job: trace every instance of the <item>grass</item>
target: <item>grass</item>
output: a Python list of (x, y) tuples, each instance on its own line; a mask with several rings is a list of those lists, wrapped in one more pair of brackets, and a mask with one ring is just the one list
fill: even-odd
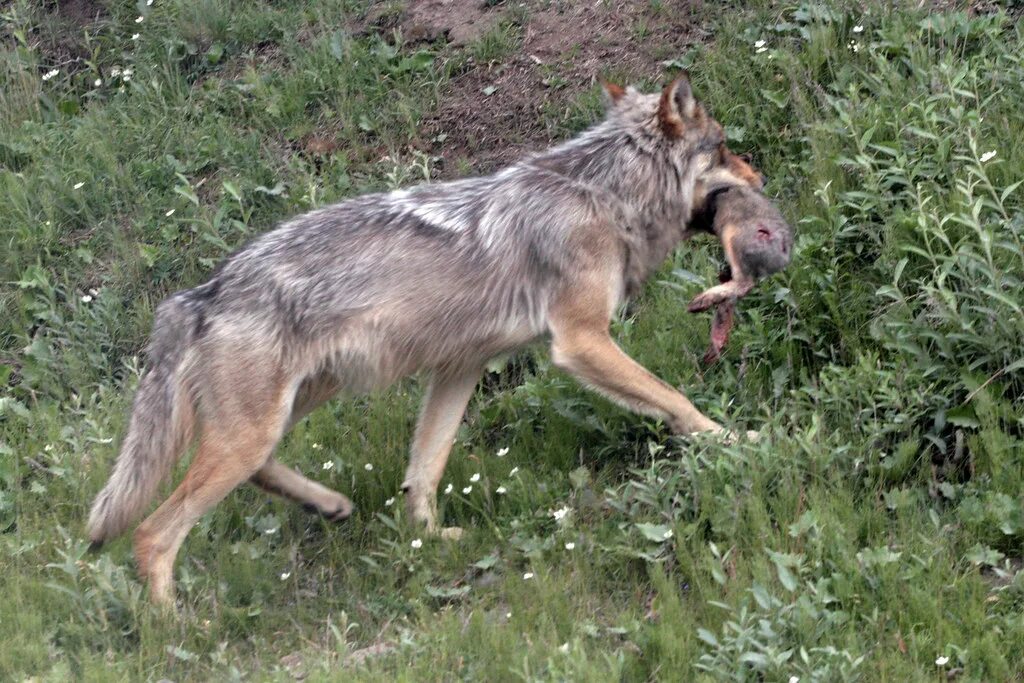
[[(628, 351), (718, 419), (764, 431), (762, 442), (731, 445), (670, 439), (661, 425), (623, 413), (550, 368), (542, 351), (519, 355), (477, 389), (442, 483), (443, 518), (469, 531), (459, 544), (425, 538), (403, 521), (396, 496), (420, 391), (413, 381), (372, 397), (330, 404), (300, 423), (281, 446), (280, 458), (351, 496), (361, 512), (345, 526), (331, 526), (250, 488), (237, 491), (193, 530), (178, 561), (179, 616), (170, 619), (148, 609), (124, 539), (89, 555), (82, 523), (116, 453), (154, 304), (172, 290), (199, 282), (230, 249), (289, 215), (366, 190), (421, 180), (433, 161), (408, 150), (462, 55), (439, 46), (396, 46), (391, 35), (360, 35), (347, 29), (362, 8), (353, 2), (181, 1), (131, 7), (110, 2), (103, 16), (55, 47), (53, 19), (25, 0), (5, 6), (0, 119), (0, 185), (3, 195), (0, 313), (0, 592), (0, 679), (358, 680), (1019, 680), (1024, 670), (1022, 539), (1024, 201), (1022, 27), (1004, 14), (969, 16), (871, 4), (863, 13), (816, 5), (762, 5), (706, 18), (714, 38), (668, 64), (690, 68), (698, 93), (727, 128), (735, 150), (752, 152), (798, 234), (794, 265), (746, 300), (724, 363), (700, 367), (708, 320), (682, 314), (684, 303), (717, 273), (715, 244), (681, 249), (614, 329)], [(564, 134), (599, 115), (593, 90), (581, 92)], [(475, 48), (502, 60), (510, 46), (498, 34)]]

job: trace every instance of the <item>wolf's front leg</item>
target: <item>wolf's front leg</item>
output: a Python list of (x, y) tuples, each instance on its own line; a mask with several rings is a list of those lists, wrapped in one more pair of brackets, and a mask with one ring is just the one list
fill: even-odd
[[(402, 487), (406, 494), (406, 502), (408, 513), (413, 520), (424, 525), (431, 532), (439, 532), (436, 510), (436, 494), (457, 430), (481, 372), (475, 368), (471, 371), (437, 373), (432, 377), (425, 397), (412, 445), (410, 461)], [(445, 534), (443, 529), (442, 535), (456, 535), (450, 532)]]
[(584, 383), (632, 411), (664, 419), (675, 434), (690, 434), (698, 432), (723, 432), (723, 427), (700, 412), (685, 396), (656, 377), (622, 351), (604, 330), (584, 330), (564, 331), (555, 336), (552, 342), (552, 359), (557, 366), (575, 376)]

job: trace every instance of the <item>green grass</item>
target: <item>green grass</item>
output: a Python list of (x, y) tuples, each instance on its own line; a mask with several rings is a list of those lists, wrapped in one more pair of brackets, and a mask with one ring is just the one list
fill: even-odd
[[(808, 5), (768, 5), (706, 17), (714, 39), (674, 60), (692, 72), (696, 91), (728, 129), (734, 150), (752, 152), (798, 234), (794, 264), (746, 299), (724, 362), (701, 368), (708, 320), (683, 314), (685, 302), (717, 273), (718, 246), (705, 243), (683, 247), (613, 330), (628, 351), (718, 419), (764, 432), (763, 441), (736, 445), (670, 439), (662, 426), (624, 413), (550, 368), (542, 351), (524, 353), (478, 388), (441, 485), (444, 519), (469, 531), (458, 544), (425, 538), (402, 520), (397, 494), (420, 391), (412, 381), (380, 395), (330, 404), (300, 423), (281, 445), (280, 458), (351, 496), (360, 511), (347, 525), (332, 526), (248, 487), (233, 494), (191, 532), (177, 563), (180, 615), (171, 619), (148, 608), (125, 539), (89, 555), (83, 535), (84, 518), (114, 459), (155, 303), (172, 290), (200, 282), (225, 253), (284, 217), (364, 190), (420, 181), (432, 160), (408, 150), (463, 54), (438, 45), (395, 46), (392, 38), (350, 31), (362, 7), (354, 2), (182, 0), (138, 7), (110, 3), (102, 21), (64, 35), (83, 60), (72, 65), (48, 46), (61, 27), (27, 0), (6, 5), (0, 65), (0, 241), (0, 382), (0, 680), (289, 679), (300, 670), (311, 680), (899, 680), (1019, 680), (1024, 672), (1024, 578), (1018, 571), (1024, 537), (1024, 299), (1024, 147), (1024, 34), (1007, 15), (939, 14), (872, 4), (866, 14)], [(581, 92), (564, 135), (598, 115), (596, 89)], [(472, 47), (499, 61), (515, 49), (509, 32)]]

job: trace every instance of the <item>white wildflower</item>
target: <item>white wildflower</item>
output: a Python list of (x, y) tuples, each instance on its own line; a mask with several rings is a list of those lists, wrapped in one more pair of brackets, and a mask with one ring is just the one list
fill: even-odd
[(799, 683), (799, 677), (794, 675), (795, 676), (791, 676), (788, 680), (788, 683)]
[(575, 543), (573, 542), (566, 542), (564, 546), (566, 550), (572, 551), (575, 547)]
[(983, 153), (980, 158), (980, 162), (984, 163), (990, 160), (995, 157), (997, 153), (996, 150), (991, 150), (991, 151)]
[(519, 467), (513, 467), (511, 471), (509, 472), (509, 476), (514, 476), (519, 471)]
[(499, 486), (496, 490), (496, 494), (501, 495), (503, 495), (508, 492), (505, 486)]
[(523, 574), (523, 579), (525, 580), (529, 580), (534, 578), (534, 573), (532, 572), (527, 572)]
[(503, 457), (508, 454), (509, 450), (509, 448), (508, 447), (504, 447), (499, 449), (496, 453), (497, 457)]
[(284, 581), (291, 577), (291, 572), (284, 572), (280, 574), (280, 578), (283, 582)]
[(505, 616), (506, 616), (506, 619), (510, 619), (512, 616), (512, 612), (507, 612)]
[(77, 182), (73, 187), (74, 190), (77, 190), (84, 186), (85, 183), (83, 182)]
[(94, 86), (96, 87), (100, 87), (102, 84), (102, 79), (98, 78), (94, 81)]
[(41, 77), (43, 81), (47, 81), (59, 74), (59, 69), (54, 69), (47, 72)]
[(144, 16), (140, 15), (135, 19), (135, 23), (142, 23), (144, 20)]
[(470, 478), (470, 482), (474, 483), (479, 481), (481, 477), (480, 473), (474, 473)]
[(266, 529), (264, 533), (267, 535), (271, 535), (275, 534), (278, 530), (277, 526), (272, 528)]
[(765, 47), (761, 47), (754, 51), (758, 54), (760, 54), (767, 51), (767, 48)]
[(451, 494), (453, 490), (453, 484), (449, 483), (444, 490), (443, 494), (447, 495)]
[(393, 505), (395, 501), (395, 497), (391, 497), (391, 498), (386, 499), (384, 503), (385, 507), (389, 507)]
[(665, 531), (663, 535), (663, 539), (669, 539), (673, 536), (673, 532), (670, 528), (669, 530)]
[(131, 36), (131, 40), (136, 41), (140, 39), (140, 34), (138, 33), (136, 33)]
[(852, 28), (854, 33), (859, 33), (863, 32), (864, 28), (862, 25), (857, 25)]
[(943, 655), (938, 657), (935, 661), (936, 665), (941, 667), (946, 665), (949, 661), (949, 657)]
[(413, 549), (417, 549), (421, 548), (423, 544), (421, 539), (417, 538), (412, 541), (410, 545)]
[(570, 513), (571, 509), (567, 506), (553, 511), (552, 514), (556, 521), (560, 521), (566, 517)]
[(472, 486), (468, 486), (464, 488), (463, 487), (462, 492), (465, 496), (466, 495), (470, 494), (472, 490)]
[(154, 0), (147, 0), (146, 4), (147, 6), (151, 6), (153, 4)]
[(175, 210), (176, 209), (172, 208), (165, 212), (165, 216), (168, 217), (172, 216), (175, 212)]
[(90, 303), (93, 299), (92, 295), (86, 294), (81, 297), (81, 301), (84, 303)]
[(371, 471), (375, 468), (374, 467), (372, 463), (366, 463), (363, 468), (367, 471)]
[(322, 465), (322, 469), (324, 470), (328, 470), (333, 469), (334, 465), (333, 461), (325, 461)]
[(754, 44), (755, 48), (761, 48), (765, 46), (766, 45), (766, 41), (762, 39), (758, 39)]
[(120, 67), (114, 66), (116, 67), (112, 67), (110, 73), (111, 77), (117, 77), (121, 75), (122, 71)]
[(567, 654), (569, 651), (569, 645), (567, 641), (566, 643), (564, 643), (559, 647), (559, 651), (564, 654)]
[(53, 448), (54, 448), (52, 444), (46, 444), (44, 447), (44, 451), (48, 453), (52, 452)]

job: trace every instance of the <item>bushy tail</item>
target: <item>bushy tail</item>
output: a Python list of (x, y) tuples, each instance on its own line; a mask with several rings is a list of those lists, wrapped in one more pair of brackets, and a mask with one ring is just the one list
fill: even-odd
[(88, 534), (95, 547), (123, 532), (138, 519), (191, 441), (195, 419), (195, 409), (188, 379), (187, 358), (197, 325), (193, 310), (200, 303), (190, 296), (191, 292), (182, 292), (168, 299), (158, 307), (148, 355), (148, 368), (142, 377), (134, 401), (128, 429), (109, 480), (94, 502), (88, 522)]

